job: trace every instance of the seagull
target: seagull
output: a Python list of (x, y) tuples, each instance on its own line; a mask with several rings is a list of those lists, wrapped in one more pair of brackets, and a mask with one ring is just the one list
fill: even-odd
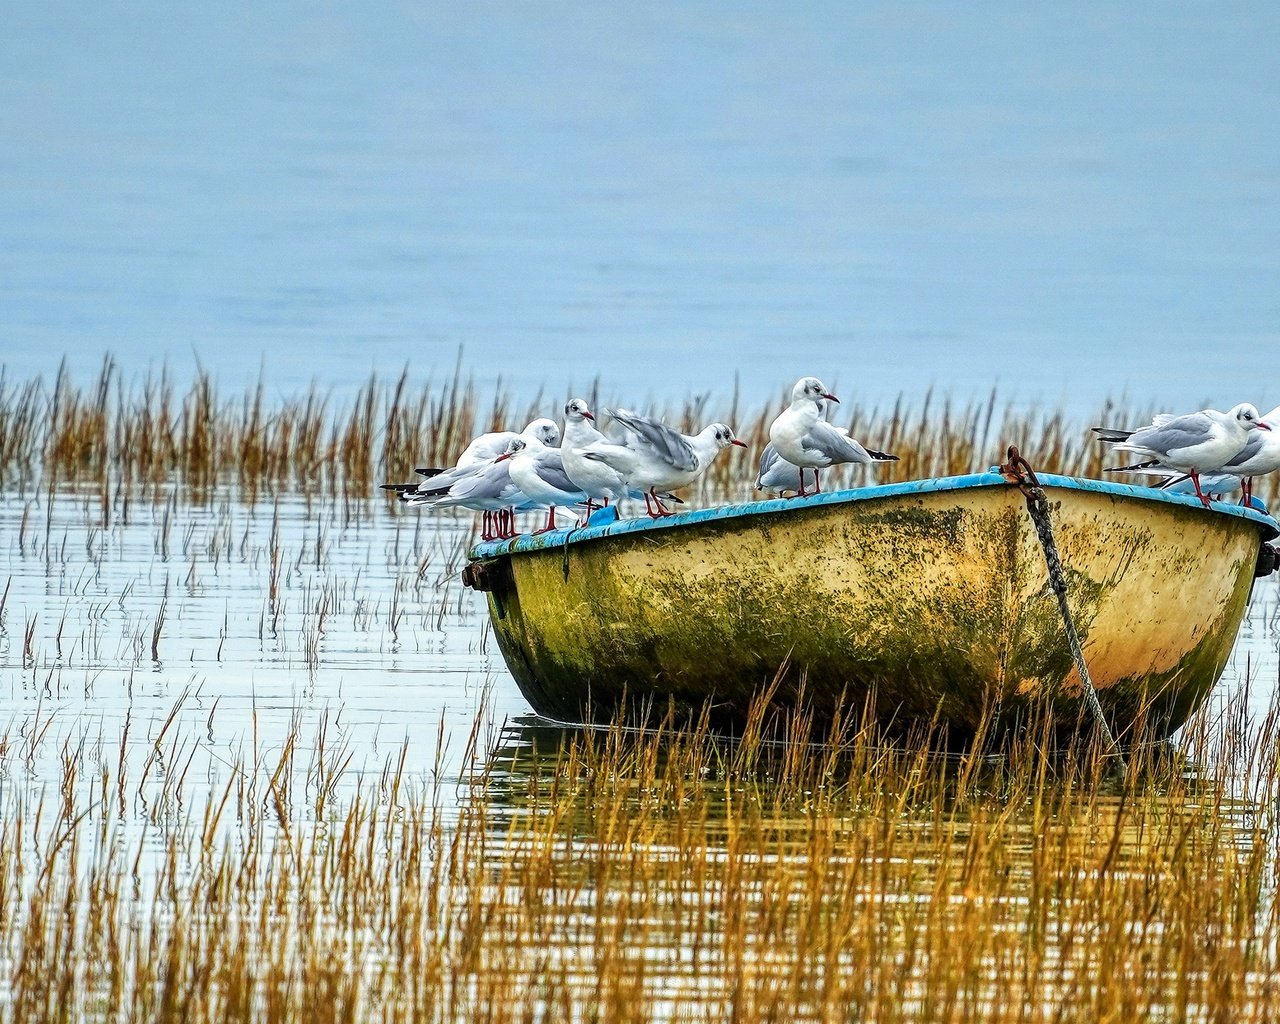
[[(1221, 472), (1210, 480), (1202, 479), (1201, 486), (1205, 493), (1229, 493), (1239, 487), (1242, 491), (1242, 505), (1248, 505), (1253, 495), (1253, 479), (1280, 470), (1280, 435), (1268, 428), (1249, 432), (1245, 445), (1237, 454), (1221, 467)], [(1190, 479), (1190, 474), (1174, 476), (1159, 486), (1163, 489), (1178, 489), (1183, 482)], [(1280, 406), (1261, 416), (1260, 427), (1280, 421)]]
[(555, 529), (555, 510), (557, 506), (576, 505), (588, 499), (587, 495), (575, 485), (566, 473), (563, 460), (564, 450), (557, 448), (537, 447), (516, 440), (512, 445), (521, 444), (517, 450), (499, 456), (497, 462), (509, 461), (510, 479), (535, 507), (547, 508), (547, 524), (534, 534), (541, 534)]
[(849, 437), (847, 430), (833, 426), (822, 419), (826, 401), (839, 402), (816, 377), (804, 377), (793, 386), (791, 405), (774, 420), (769, 431), (771, 441), (779, 455), (799, 469), (799, 485), (796, 496), (806, 496), (803, 469), (812, 469), (814, 476), (814, 493), (820, 493), (819, 469), (843, 463), (868, 464), (873, 462), (898, 461), (896, 456), (864, 448), (859, 442)]
[(560, 445), (561, 437), (557, 424), (549, 418), (538, 418), (529, 422), (519, 434), (509, 431), (498, 431), (483, 434), (473, 439), (459, 457), (455, 465), (459, 467), (478, 464), (495, 459), (504, 453), (509, 442), (516, 437), (536, 441), (546, 447), (556, 447)]
[(588, 518), (596, 504), (607, 506), (611, 500), (616, 502), (628, 494), (626, 478), (608, 463), (586, 457), (582, 451), (594, 444), (611, 444), (611, 440), (592, 425), (595, 419), (586, 402), (578, 397), (566, 403), (563, 439), (563, 469), (575, 487), (586, 495), (586, 514)]
[(413, 483), (383, 484), (382, 488), (396, 493), (406, 500), (411, 496), (439, 497), (449, 492), (453, 485), (484, 468), (504, 453), (510, 441), (516, 438), (545, 447), (554, 447), (560, 444), (560, 431), (555, 422), (547, 418), (538, 418), (529, 422), (522, 432), (500, 431), (486, 433), (474, 438), (460, 456), (454, 466), (448, 469), (419, 467), (414, 471), (427, 479)]
[(782, 458), (771, 441), (762, 452), (758, 474), (754, 485), (756, 490), (769, 490), (781, 493), (785, 491), (798, 491), (801, 485), (801, 472), (800, 468)]
[(632, 435), (633, 444), (624, 445), (602, 440), (577, 450), (584, 458), (609, 465), (622, 476), (629, 488), (637, 488), (644, 492), (647, 512), (652, 519), (674, 514), (664, 507), (659, 491), (685, 487), (707, 470), (720, 452), (731, 446), (747, 447), (725, 423), (713, 423), (696, 435), (685, 435), (658, 421), (623, 409), (608, 413)]
[(513, 437), (499, 456), (457, 481), (442, 495), (413, 494), (401, 496), (411, 505), (428, 505), (433, 509), (445, 507), (460, 507), (482, 512), (482, 540), (507, 539), (515, 535), (514, 522), (514, 508), (528, 503), (528, 498), (511, 479), (509, 458), (529, 446), (529, 442), (521, 437)]
[(1118, 450), (1135, 452), (1147, 457), (1146, 461), (1125, 467), (1114, 467), (1115, 471), (1142, 471), (1159, 466), (1184, 472), (1191, 478), (1196, 495), (1207, 509), (1211, 504), (1199, 485), (1200, 473), (1218, 473), (1245, 448), (1253, 430), (1270, 432), (1271, 428), (1251, 403), (1241, 403), (1226, 413), (1211, 409), (1180, 415), (1159, 415), (1154, 418), (1152, 425), (1131, 431), (1094, 427), (1100, 441), (1111, 444)]

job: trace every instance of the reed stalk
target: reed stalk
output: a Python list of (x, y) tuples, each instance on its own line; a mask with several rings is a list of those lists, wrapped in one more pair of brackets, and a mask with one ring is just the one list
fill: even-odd
[[(390, 381), (371, 376), (348, 402), (336, 402), (316, 385), (297, 396), (267, 402), (267, 382), (261, 378), (245, 392), (225, 396), (208, 370), (200, 367), (185, 390), (177, 388), (168, 371), (130, 381), (109, 358), (91, 387), (81, 388), (64, 364), (51, 384), (43, 380), (10, 381), (0, 367), (0, 484), (31, 489), (94, 482), (100, 489), (105, 510), (129, 501), (136, 492), (163, 501), (176, 490), (184, 500), (203, 500), (220, 484), (235, 484), (248, 500), (283, 491), (372, 496), (382, 481), (413, 479), (413, 467), (450, 465), (473, 436), (488, 429), (518, 429), (537, 416), (560, 418), (565, 396), (519, 404), (500, 389), (487, 396), (463, 373), (461, 359), (449, 377), (414, 383), (407, 369)], [(851, 394), (833, 418), (869, 445), (898, 455), (900, 461), (849, 475), (846, 479), (893, 481), (980, 471), (1000, 461), (1005, 445), (1016, 442), (1039, 471), (1100, 476), (1109, 456), (1087, 430), (1094, 423), (1138, 425), (1150, 418), (1150, 410), (1123, 410), (1110, 401), (1084, 423), (1059, 410), (1030, 410), (1002, 400), (995, 389), (985, 398), (964, 402), (929, 392), (916, 402), (901, 395), (890, 408), (866, 407)], [(759, 454), (782, 401), (744, 410), (735, 388), (730, 400), (717, 405), (704, 396), (650, 412), (689, 432), (714, 419), (727, 419), (750, 447), (750, 455), (736, 449), (720, 458), (694, 491), (693, 500), (707, 502), (750, 497)], [(1259, 497), (1272, 497), (1273, 483), (1260, 481)], [(591, 394), (597, 410), (614, 403)]]
[[(294, 731), (272, 759), (256, 753), (205, 786), (184, 781), (192, 747), (170, 715), (138, 780), (106, 753), (66, 743), (55, 779), (9, 789), (0, 828), (0, 1010), (8, 1021), (537, 1021), (976, 1021), (1271, 1020), (1276, 1006), (1280, 780), (1276, 709), (1254, 727), (1237, 709), (1197, 721), (1180, 743), (1135, 746), (1121, 778), (1096, 742), (1049, 754), (1044, 720), (949, 754), (927, 730), (889, 739), (861, 707), (829, 723), (820, 745), (803, 707), (778, 715), (764, 694), (736, 740), (714, 734), (707, 714), (688, 726), (505, 729), (458, 780), (408, 773), (403, 751), (373, 773), (351, 770), (351, 750), (325, 726), (312, 738)], [(45, 729), (40, 738), (0, 736), (0, 770), (17, 780)]]

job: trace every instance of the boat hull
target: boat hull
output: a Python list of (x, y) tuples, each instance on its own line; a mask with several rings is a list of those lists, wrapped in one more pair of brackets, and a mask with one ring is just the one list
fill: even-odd
[[(870, 488), (806, 502), (763, 502), (707, 517), (695, 512), (664, 528), (583, 530), (563, 543), (490, 545), (479, 548), (496, 638), (518, 685), (538, 713), (561, 720), (601, 720), (626, 702), (695, 709), (709, 699), (722, 717), (743, 716), (755, 695), (783, 671), (775, 699), (785, 704), (803, 694), (819, 716), (873, 698), (880, 713), (902, 723), (929, 719), (954, 730), (973, 730), (992, 708), (1003, 721), (1046, 703), (1064, 723), (1078, 720), (1081, 690), (1039, 545), (1022, 494), (991, 473), (957, 486), (909, 491)], [(1183, 501), (1153, 501), (1117, 484), (1086, 488), (1047, 485), (1055, 532), (1067, 573), (1068, 599), (1092, 677), (1114, 727), (1123, 732), (1141, 719), (1158, 734), (1174, 730), (1203, 700), (1225, 668), (1250, 592), (1260, 540), (1274, 533), (1269, 518), (1217, 513)]]

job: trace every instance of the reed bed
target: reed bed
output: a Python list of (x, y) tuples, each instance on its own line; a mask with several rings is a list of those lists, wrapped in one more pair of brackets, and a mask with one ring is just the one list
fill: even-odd
[[(265, 380), (247, 392), (224, 396), (205, 369), (182, 388), (167, 371), (130, 381), (109, 358), (91, 387), (77, 386), (65, 365), (51, 383), (40, 379), (13, 382), (0, 369), (0, 485), (27, 489), (90, 484), (98, 487), (105, 515), (124, 497), (136, 494), (206, 500), (216, 485), (234, 482), (249, 500), (280, 489), (371, 497), (382, 481), (412, 479), (414, 466), (451, 464), (471, 437), (486, 430), (519, 427), (540, 414), (560, 420), (565, 395), (519, 403), (502, 391), (485, 397), (458, 365), (448, 378), (412, 384), (407, 371), (391, 381), (371, 376), (349, 401), (339, 403), (317, 386), (298, 396), (268, 400)], [(1038, 470), (1100, 476), (1106, 454), (1086, 429), (1093, 423), (1142, 423), (1151, 411), (1123, 409), (1108, 401), (1088, 423), (1077, 422), (1060, 410), (1032, 411), (1002, 400), (994, 389), (985, 400), (961, 403), (930, 393), (915, 401), (902, 395), (890, 409), (866, 408), (849, 394), (835, 418), (867, 443), (900, 456), (900, 462), (876, 468), (875, 479), (890, 481), (978, 471), (1002, 460), (1006, 445), (1016, 442)], [(689, 432), (716, 418), (730, 423), (751, 448), (749, 457), (734, 451), (718, 460), (693, 499), (711, 501), (747, 496), (770, 421), (785, 404), (781, 393), (777, 402), (745, 410), (736, 395), (719, 404), (700, 396), (654, 412)], [(601, 395), (597, 383), (586, 396), (595, 408), (631, 402), (625, 396)]]
[(71, 742), (60, 753), (61, 772), (42, 786), (14, 785), (45, 733), (0, 736), (0, 774), (9, 776), (0, 819), (0, 1015), (10, 1021), (652, 1021), (1259, 1021), (1273, 1019), (1278, 996), (1277, 819), (1280, 777), (1276, 711), (1250, 729), (1239, 706), (1192, 729), (1181, 749), (1152, 744), (1132, 751), (1125, 775), (1090, 741), (1055, 757), (1045, 722), (958, 755), (942, 752), (927, 731), (890, 742), (861, 711), (825, 725), (821, 746), (804, 711), (775, 719), (762, 700), (734, 741), (714, 735), (706, 723), (638, 732), (615, 726), (582, 732), (513, 727), (488, 740), (479, 724), (470, 739), (473, 768), (455, 783), (435, 771), (416, 777), (393, 755), (380, 770), (351, 771), (349, 751), (331, 736), (294, 734), (270, 757), (256, 750), (203, 790), (184, 782), (191, 741), (166, 725), (141, 771)]

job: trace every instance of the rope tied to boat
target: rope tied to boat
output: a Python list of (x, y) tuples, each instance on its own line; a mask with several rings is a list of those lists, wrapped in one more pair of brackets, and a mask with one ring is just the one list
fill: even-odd
[(1010, 445), (1007, 452), (1007, 462), (998, 468), (1007, 481), (1018, 486), (1024, 497), (1046, 560), (1050, 586), (1056, 597), (1071, 655), (1082, 683), (1085, 702), (1110, 753), (1117, 758), (1121, 771), (1126, 770), (1124, 756), (1108, 724), (1085, 660), (1080, 639), (1067, 600), (1067, 584), (1064, 567), (1053, 536), (1049, 502), (1032, 467), (1015, 446)]

